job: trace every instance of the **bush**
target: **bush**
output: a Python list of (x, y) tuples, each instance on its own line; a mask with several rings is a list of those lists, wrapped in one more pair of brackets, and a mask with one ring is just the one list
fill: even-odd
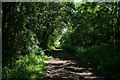
[(12, 68), (9, 68), (9, 65), (3, 68), (3, 78), (42, 78), (44, 75), (45, 74), (44, 71), (47, 67), (46, 68), (46, 63), (44, 62), (47, 58), (44, 57), (40, 55), (36, 55), (36, 54), (31, 53), (28, 55), (22, 56), (22, 58), (20, 57), (18, 61), (17, 59), (14, 65)]
[(35, 38), (35, 34), (30, 31), (29, 32), (29, 36), (30, 37), (26, 38), (26, 45), (25, 45), (27, 49), (26, 52), (28, 54), (24, 55), (21, 55), (24, 53), (17, 55), (17, 57), (16, 58), (12, 57), (14, 58), (12, 62), (12, 63), (9, 64), (4, 67), (3, 68), (3, 78), (43, 78), (45, 73), (44, 71), (46, 68), (47, 67), (45, 62), (47, 59), (45, 56), (43, 51), (42, 48), (41, 48), (38, 46), (39, 44), (38, 40)]
[(92, 46), (94, 47), (85, 48), (81, 47), (77, 47), (76, 50), (76, 56), (83, 59), (83, 60), (87, 62), (98, 69), (100, 71), (104, 73), (105, 75), (111, 77), (109, 76), (114, 77), (118, 76), (116, 77), (120, 76), (119, 73), (120, 73), (118, 69), (119, 69), (120, 66), (119, 61), (119, 57), (120, 55), (116, 53), (118, 52), (116, 51), (115, 50), (111, 48), (111, 49), (107, 47), (103, 46)]

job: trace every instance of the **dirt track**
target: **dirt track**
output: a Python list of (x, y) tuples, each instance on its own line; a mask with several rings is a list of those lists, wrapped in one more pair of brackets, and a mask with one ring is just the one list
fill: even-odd
[(53, 56), (52, 60), (51, 58), (50, 61), (48, 63), (48, 68), (46, 72), (46, 76), (45, 76), (44, 80), (105, 80), (103, 76), (101, 76), (101, 74), (97, 71), (96, 70), (91, 68), (88, 64), (84, 62), (79, 59), (78, 61), (75, 56), (71, 55), (68, 53), (58, 50), (55, 51), (51, 51), (53, 52), (47, 53), (51, 56)]

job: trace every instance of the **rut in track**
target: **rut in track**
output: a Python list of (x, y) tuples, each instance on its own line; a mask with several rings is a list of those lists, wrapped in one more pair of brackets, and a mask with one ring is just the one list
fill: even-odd
[(54, 57), (51, 59), (50, 60), (48, 63), (48, 69), (46, 70), (46, 74), (44, 80), (105, 80), (104, 77), (99, 74), (99, 72), (98, 72), (94, 69), (92, 68), (87, 64), (81, 60), (79, 59), (78, 61), (75, 56), (69, 54), (69, 53), (58, 50), (54, 51), (53, 51), (47, 54)]

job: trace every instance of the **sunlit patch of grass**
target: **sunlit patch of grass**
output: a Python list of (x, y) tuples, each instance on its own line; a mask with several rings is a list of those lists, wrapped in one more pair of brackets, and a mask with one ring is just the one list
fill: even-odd
[(24, 56), (18, 56), (20, 57), (18, 61), (17, 59), (13, 67), (11, 68), (8, 66), (4, 67), (3, 70), (3, 78), (43, 78), (43, 77), (45, 73), (45, 69), (47, 68), (46, 63), (48, 59), (46, 59), (48, 58), (40, 55), (37, 55), (33, 53), (30, 53), (30, 54), (23, 57)]
[(54, 57), (52, 56), (45, 56), (46, 59), (50, 59)]
[(57, 49), (57, 50), (62, 51), (63, 49), (62, 48), (60, 49), (61, 48)]
[(79, 73), (77, 72), (75, 72), (71, 74), (75, 75), (79, 75)]
[(37, 75), (35, 74), (33, 74), (29, 77), (32, 78), (37, 78)]
[(52, 73), (52, 71), (47, 71), (48, 73)]

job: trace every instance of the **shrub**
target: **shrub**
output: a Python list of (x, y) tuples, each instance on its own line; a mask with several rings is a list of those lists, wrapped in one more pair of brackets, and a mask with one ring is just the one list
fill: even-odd
[(46, 68), (46, 63), (43, 62), (47, 59), (46, 58), (41, 56), (42, 55), (38, 55), (31, 53), (29, 55), (21, 56), (23, 57), (18, 60), (17, 59), (13, 67), (11, 68), (9, 68), (9, 65), (3, 68), (3, 78), (42, 78), (44, 75), (45, 74), (44, 71)]
[(16, 59), (15, 57), (11, 64), (7, 65), (4, 67), (3, 68), (3, 78), (42, 78), (44, 75), (44, 71), (46, 68), (46, 64), (45, 62), (47, 59), (45, 56), (43, 51), (42, 48), (41, 48), (38, 46), (39, 44), (38, 40), (35, 38), (35, 34), (30, 31), (29, 32), (29, 37), (24, 40), (28, 40), (26, 41), (26, 45), (25, 45), (27, 49), (27, 54), (25, 55), (20, 54), (19, 56), (18, 54)]
[(85, 48), (81, 47), (77, 47), (76, 49), (76, 53), (77, 57), (82, 58), (82, 59), (98, 69), (98, 70), (102, 72), (107, 76), (115, 77), (117, 76), (118, 78), (119, 74), (119, 70), (118, 70), (120, 66), (119, 61), (119, 57), (120, 55), (116, 53), (118, 52), (113, 50), (115, 49), (110, 48), (112, 49), (107, 48), (109, 47), (101, 46), (92, 46), (94, 47)]

